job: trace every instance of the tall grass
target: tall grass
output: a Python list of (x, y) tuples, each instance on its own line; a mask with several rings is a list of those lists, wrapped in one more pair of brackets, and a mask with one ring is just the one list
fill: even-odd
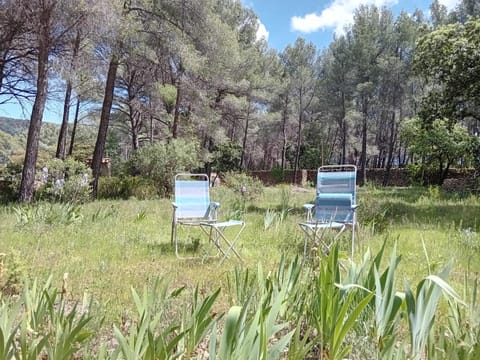
[[(478, 256), (480, 200), (473, 197), (450, 197), (431, 189), (359, 189), (360, 244), (353, 259), (348, 259), (348, 234), (327, 256), (319, 255), (306, 263), (295, 257), (302, 254), (303, 236), (297, 224), (303, 219), (302, 204), (313, 199), (314, 189), (285, 188), (267, 188), (257, 198), (243, 200), (240, 214), (248, 225), (237, 245), (246, 263), (242, 268), (236, 261), (227, 261), (220, 267), (217, 262), (178, 261), (170, 245), (171, 204), (168, 199), (136, 201), (99, 201), (78, 206), (41, 204), (25, 207), (4, 207), (0, 209), (0, 249), (2, 261), (0, 280), (3, 301), (0, 314), (3, 353), (7, 358), (23, 347), (22, 358), (75, 352), (96, 358), (133, 357), (160, 353), (166, 358), (220, 358), (228, 352), (233, 358), (250, 348), (252, 358), (351, 358), (442, 358), (440, 354), (449, 354), (449, 358), (475, 359), (478, 352), (479, 317), (475, 274), (480, 271)], [(217, 187), (211, 197), (221, 202), (221, 220), (238, 213), (238, 204), (229, 192)], [(32, 292), (33, 277), (51, 287), (46, 298), (39, 289), (28, 299), (24, 291)], [(36, 309), (24, 323), (22, 316), (26, 301)], [(70, 274), (67, 291), (52, 291), (62, 287), (64, 273)], [(192, 229), (191, 237), (201, 239), (202, 233)], [(448, 279), (443, 271), (448, 263), (452, 264)], [(85, 294), (89, 301), (88, 313), (82, 303)], [(36, 336), (31, 335), (36, 323), (41, 324)], [(242, 340), (234, 343), (227, 332)], [(76, 339), (69, 348), (64, 339)], [(160, 286), (155, 278), (167, 278)], [(60, 315), (48, 314), (48, 307)], [(267, 216), (274, 218), (267, 227)], [(103, 349), (98, 345), (108, 339)]]
[[(375, 358), (435, 359), (445, 352), (453, 356), (463, 352), (468, 359), (478, 352), (477, 337), (479, 332), (478, 321), (468, 329), (460, 325), (478, 320), (471, 312), (476, 303), (476, 293), (471, 307), (467, 306), (445, 280), (447, 271), (443, 271), (438, 275), (429, 274), (418, 283), (415, 292), (406, 283), (404, 295), (394, 293), (395, 275), (398, 259), (394, 250), (389, 264), (381, 276), (377, 270), (382, 255), (374, 257), (358, 267), (351, 263), (342, 264), (338, 254), (338, 247), (334, 245), (329, 255), (320, 259), (319, 267), (309, 268), (297, 258), (290, 262), (281, 261), (275, 271), (266, 275), (260, 264), (253, 278), (237, 269), (232, 282), (237, 293), (234, 303), (225, 313), (214, 311), (221, 289), (202, 296), (197, 285), (189, 301), (179, 301), (186, 288), (182, 287), (171, 290), (169, 282), (156, 280), (140, 294), (132, 288), (132, 297), (138, 314), (115, 327), (113, 334), (118, 344), (109, 349), (104, 346), (95, 352), (100, 359), (172, 359), (176, 358), (243, 359), (300, 359), (304, 358), (335, 359), (353, 358), (352, 349), (356, 342), (355, 334), (367, 324), (373, 324), (371, 337), (375, 344)], [(50, 279), (40, 289), (35, 280), (32, 285), (27, 284), (20, 300), (12, 303), (2, 302), (0, 309), (0, 352), (5, 357), (69, 359), (82, 352), (91, 353), (86, 342), (93, 334), (87, 327), (92, 318), (86, 302), (80, 307), (65, 300), (63, 294), (52, 288)], [(448, 298), (450, 320), (435, 326), (441, 294)], [(180, 310), (180, 316), (172, 316), (171, 306)], [(367, 354), (357, 349), (357, 357), (364, 358)], [(406, 329), (409, 336), (406, 340), (401, 333)], [(349, 282), (352, 278), (364, 280), (355, 283)], [(369, 314), (373, 314), (374, 322), (369, 321)], [(368, 289), (367, 284), (374, 284), (372, 290)], [(366, 276), (359, 276), (358, 272), (366, 272)], [(342, 276), (342, 267), (347, 271)]]

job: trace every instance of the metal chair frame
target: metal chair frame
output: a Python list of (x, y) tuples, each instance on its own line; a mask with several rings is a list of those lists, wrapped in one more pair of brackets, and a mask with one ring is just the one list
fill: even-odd
[[(306, 213), (306, 221), (299, 224), (304, 233), (304, 256), (306, 256), (308, 241), (317, 242), (322, 248), (322, 252), (328, 253), (333, 242), (350, 226), (352, 230), (352, 258), (354, 254), (355, 240), (355, 228), (358, 227), (356, 212), (358, 205), (356, 201), (356, 176), (357, 168), (353, 165), (328, 165), (319, 167), (317, 173), (316, 196), (315, 204), (305, 204)], [(324, 239), (325, 231), (329, 229), (339, 230), (331, 243), (327, 243)]]
[[(175, 201), (172, 202), (173, 212), (171, 236), (171, 243), (175, 245), (175, 253), (178, 259), (194, 259), (199, 257), (187, 257), (181, 256), (179, 252), (178, 235), (178, 226), (198, 226), (208, 236), (209, 242), (216, 246), (218, 253), (214, 256), (206, 256), (209, 257), (218, 257), (222, 254), (221, 264), (229, 256), (230, 251), (240, 260), (242, 260), (240, 255), (234, 246), (243, 230), (245, 226), (245, 222), (238, 220), (231, 220), (218, 222), (218, 215), (219, 203), (210, 201), (210, 196), (209, 191), (210, 185), (208, 176), (204, 174), (181, 173), (176, 175), (174, 179), (174, 185)], [(240, 228), (232, 239), (228, 239), (225, 233), (226, 228), (240, 226)], [(226, 250), (221, 246), (226, 246)]]

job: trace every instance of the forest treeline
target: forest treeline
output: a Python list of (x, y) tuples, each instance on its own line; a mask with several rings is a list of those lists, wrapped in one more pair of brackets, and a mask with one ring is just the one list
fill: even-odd
[[(127, 167), (132, 174), (143, 171), (142, 160), (171, 157), (163, 166), (175, 167), (174, 161), (182, 161), (205, 170), (286, 169), (315, 168), (322, 164), (356, 163), (360, 168), (359, 179), (363, 184), (366, 167), (385, 167), (386, 178), (392, 166), (410, 166), (420, 173), (436, 172), (440, 184), (452, 166), (479, 166), (480, 148), (480, 3), (475, 0), (463, 0), (450, 12), (436, 0), (431, 5), (428, 15), (419, 10), (411, 14), (403, 12), (396, 16), (386, 7), (360, 6), (355, 12), (353, 22), (340, 34), (336, 34), (327, 48), (321, 49), (301, 37), (281, 51), (271, 49), (263, 38), (257, 38), (259, 20), (253, 11), (236, 0), (0, 0), (0, 106), (12, 101), (33, 103), (20, 184), (20, 201), (32, 201), (37, 168), (40, 132), (46, 101), (50, 98), (65, 103), (55, 154), (60, 160), (70, 156), (82, 161), (91, 160), (94, 195), (97, 188), (102, 158), (108, 155), (116, 165), (137, 158), (139, 163)], [(79, 137), (78, 130), (89, 129)]]

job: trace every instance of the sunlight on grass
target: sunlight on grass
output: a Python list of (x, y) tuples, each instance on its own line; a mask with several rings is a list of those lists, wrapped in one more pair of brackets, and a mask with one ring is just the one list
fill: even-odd
[[(159, 200), (97, 201), (80, 206), (74, 222), (48, 222), (50, 213), (64, 209), (58, 205), (42, 208), (43, 213), (33, 220), (20, 222), (18, 217), (22, 210), (9, 207), (0, 208), (0, 252), (5, 253), (4, 273), (13, 274), (19, 283), (24, 277), (46, 279), (51, 275), (53, 285), (60, 288), (64, 274), (68, 273), (68, 298), (79, 301), (86, 294), (96, 302), (97, 310), (105, 316), (105, 329), (110, 329), (112, 324), (134, 312), (131, 296), (131, 287), (139, 289), (154, 282), (159, 277), (169, 278), (172, 288), (185, 287), (191, 294), (197, 285), (202, 293), (211, 293), (218, 288), (222, 288), (215, 309), (225, 312), (231, 305), (231, 294), (227, 293), (227, 279), (240, 264), (232, 258), (219, 267), (217, 260), (200, 260), (178, 261), (170, 242), (172, 208), (169, 199)], [(388, 253), (396, 240), (398, 254), (401, 258), (396, 274), (398, 286), (402, 289), (405, 282), (415, 284), (420, 278), (436, 273), (451, 263), (450, 283), (460, 294), (467, 294), (476, 274), (480, 272), (480, 246), (479, 227), (480, 201), (476, 197), (448, 198), (429, 189), (392, 189), (362, 188), (358, 192), (360, 228), (354, 261), (359, 261), (368, 248), (378, 251), (386, 239)], [(266, 188), (257, 200), (247, 202), (238, 195), (216, 187), (212, 192), (212, 199), (221, 202), (220, 219), (227, 219), (229, 215), (239, 211), (247, 226), (236, 246), (245, 260), (244, 269), (255, 269), (259, 263), (268, 271), (277, 267), (283, 254), (288, 258), (303, 254), (303, 236), (298, 224), (305, 217), (303, 204), (313, 200), (314, 188), (284, 187)], [(206, 249), (205, 235), (195, 229), (190, 229), (183, 233), (187, 242), (197, 242), (200, 249)], [(340, 249), (347, 255), (350, 250), (350, 234), (346, 233), (340, 239)]]

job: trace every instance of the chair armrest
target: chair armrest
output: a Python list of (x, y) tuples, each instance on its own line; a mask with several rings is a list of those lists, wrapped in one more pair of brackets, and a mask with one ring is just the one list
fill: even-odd
[(172, 202), (172, 205), (174, 209), (177, 209), (178, 208), (178, 204), (177, 204), (174, 202)]
[(359, 204), (354, 204), (356, 205), (352, 205), (352, 210), (355, 211), (359, 206)]
[(302, 206), (306, 209), (307, 213), (307, 222), (313, 221), (312, 220), (312, 216), (313, 218), (312, 211), (315, 205), (311, 204), (305, 204)]

